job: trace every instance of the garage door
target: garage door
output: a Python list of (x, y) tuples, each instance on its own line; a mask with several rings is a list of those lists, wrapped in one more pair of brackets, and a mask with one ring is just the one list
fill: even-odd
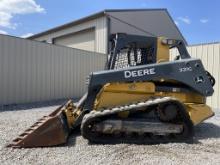
[(54, 39), (54, 44), (59, 45), (75, 48), (76, 48), (89, 51), (95, 51), (95, 32), (94, 28), (92, 29), (84, 30), (73, 34), (67, 35), (57, 38)]

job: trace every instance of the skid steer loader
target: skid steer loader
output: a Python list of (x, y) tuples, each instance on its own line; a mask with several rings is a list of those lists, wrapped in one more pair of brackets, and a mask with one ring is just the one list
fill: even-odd
[[(151, 37), (122, 34), (117, 33), (111, 36), (110, 42), (111, 46), (107, 61), (105, 70), (97, 72), (91, 73), (89, 80), (87, 93), (76, 103), (69, 101), (49, 115), (43, 117), (7, 146), (20, 148), (31, 147), (39, 147), (60, 145), (66, 142), (68, 137), (72, 130), (80, 127), (82, 136), (91, 142), (98, 143), (110, 143), (113, 138), (115, 142), (150, 143), (184, 142), (193, 139), (194, 131), (194, 126), (215, 114), (210, 107), (206, 105), (206, 97), (212, 95), (214, 91), (213, 88), (215, 80), (211, 74), (204, 69), (202, 62), (198, 59), (191, 58), (183, 42), (179, 40), (169, 39), (161, 37)], [(174, 48), (179, 50), (179, 55), (172, 61), (170, 61), (169, 49)]]

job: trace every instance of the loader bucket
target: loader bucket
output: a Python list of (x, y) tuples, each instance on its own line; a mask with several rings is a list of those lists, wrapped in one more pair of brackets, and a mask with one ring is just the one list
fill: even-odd
[(6, 147), (21, 148), (42, 147), (44, 147), (55, 146), (61, 144), (66, 143), (70, 130), (69, 130), (66, 118), (62, 111), (62, 110), (64, 106), (61, 106), (50, 114), (40, 119), (28, 129), (23, 133), (18, 136), (18, 138), (14, 139), (11, 144), (10, 144)]

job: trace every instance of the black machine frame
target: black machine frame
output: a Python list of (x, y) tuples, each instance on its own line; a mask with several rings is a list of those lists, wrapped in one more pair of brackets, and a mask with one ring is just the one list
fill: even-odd
[[(94, 102), (97, 95), (104, 85), (108, 83), (120, 82), (127, 83), (135, 82), (158, 81), (162, 79), (167, 80), (173, 80), (185, 86), (188, 91), (192, 91), (200, 94), (203, 96), (210, 96), (214, 93), (213, 85), (207, 72), (204, 68), (202, 63), (200, 59), (195, 59), (190, 56), (183, 42), (178, 40), (172, 45), (169, 47), (175, 47), (179, 50), (180, 56), (179, 60), (176, 60), (168, 62), (147, 64), (142, 65), (138, 66), (134, 66), (122, 69), (113, 70), (115, 61), (116, 59), (115, 54), (121, 49), (129, 43), (134, 42), (138, 43), (139, 45), (148, 42), (155, 44), (157, 38), (151, 37), (145, 37), (141, 36), (120, 34), (116, 34), (113, 39), (115, 39), (116, 44), (114, 48), (112, 58), (109, 59), (107, 63), (107, 70), (102, 71), (94, 72), (90, 74), (90, 79), (88, 87), (88, 91), (81, 99), (78, 104), (79, 107), (83, 108), (83, 114), (93, 110)], [(77, 126), (81, 121), (81, 117), (76, 124)]]

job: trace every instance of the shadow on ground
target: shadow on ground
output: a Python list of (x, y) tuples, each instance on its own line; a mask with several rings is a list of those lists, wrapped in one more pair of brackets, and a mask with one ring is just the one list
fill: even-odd
[(77, 128), (73, 131), (72, 131), (68, 139), (68, 142), (64, 145), (67, 146), (75, 146), (76, 144), (76, 138), (82, 135), (80, 133), (80, 128)]
[(201, 123), (201, 124), (195, 127), (195, 139), (200, 140), (211, 138), (220, 138), (220, 126), (216, 125), (212, 123)]
[[(199, 140), (203, 140), (211, 138), (214, 139), (220, 138), (220, 127), (212, 123), (203, 123), (198, 126), (195, 127), (195, 137), (193, 141), (179, 142), (178, 143), (196, 144), (198, 144), (200, 143)], [(76, 139), (81, 136), (80, 132), (80, 128), (77, 128), (73, 131), (72, 131), (70, 135), (66, 144), (62, 144), (57, 146), (57, 147), (68, 146), (68, 147), (75, 146), (76, 144)], [(119, 142), (113, 138), (111, 140), (105, 143), (92, 143), (88, 142), (89, 145), (101, 145), (106, 144), (115, 145), (124, 143), (127, 144), (147, 145), (156, 145), (160, 143), (133, 143), (132, 141), (130, 142)], [(166, 143), (162, 143), (164, 144), (168, 143), (167, 141)], [(86, 138), (85, 140), (87, 141)]]

